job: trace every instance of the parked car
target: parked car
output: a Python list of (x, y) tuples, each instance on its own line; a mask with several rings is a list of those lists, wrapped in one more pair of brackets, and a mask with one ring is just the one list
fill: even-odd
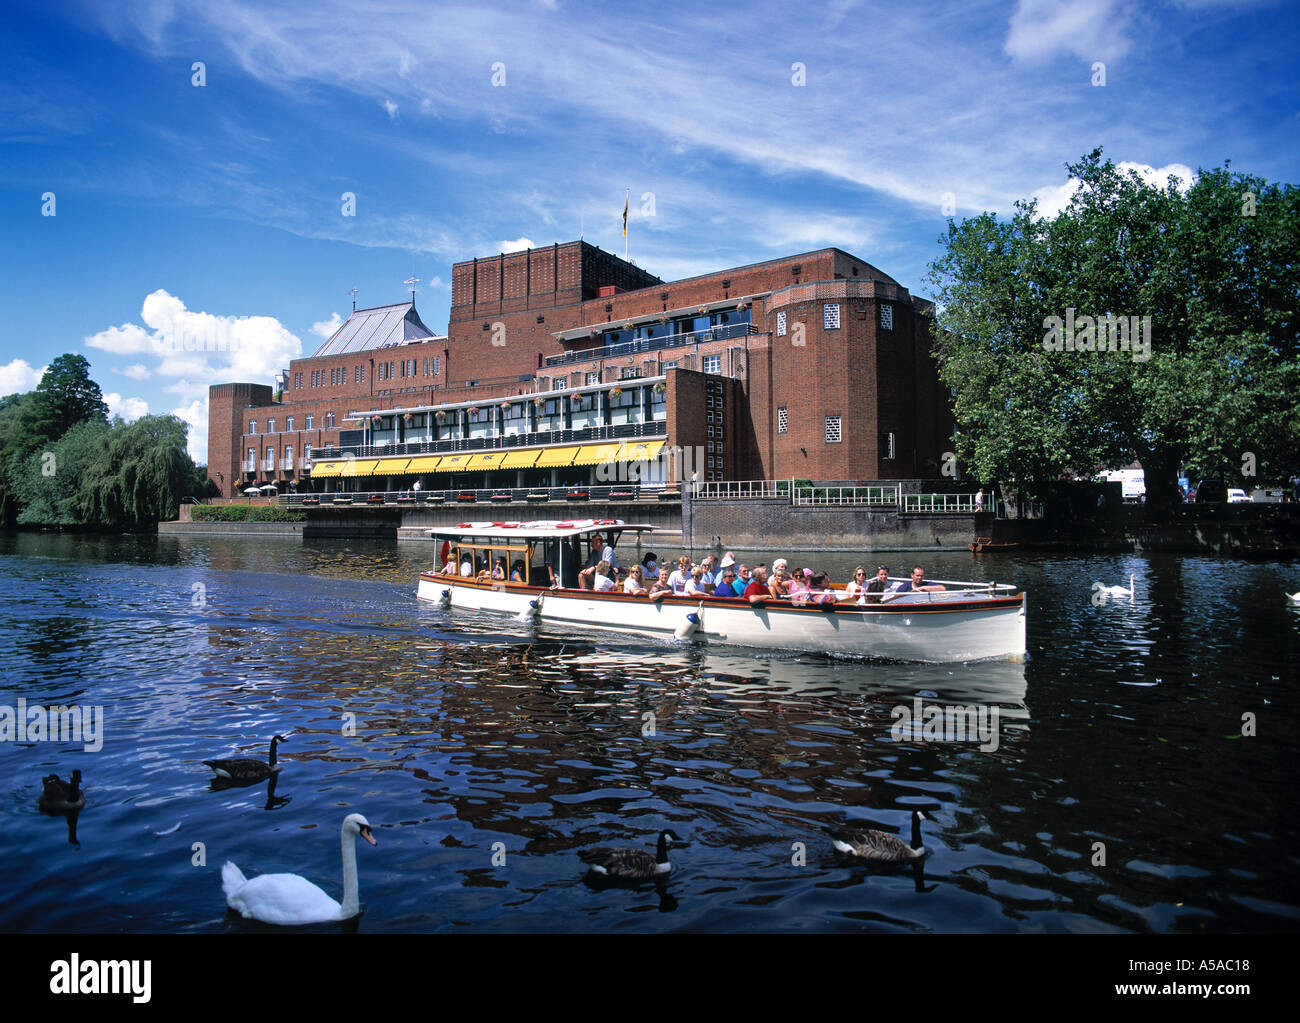
[(1227, 499), (1228, 503), (1251, 503), (1251, 498), (1243, 489), (1231, 488), (1227, 492)]
[(1222, 480), (1214, 479), (1203, 479), (1189, 492), (1188, 501), (1198, 503), (1222, 503), (1228, 500), (1226, 484)]

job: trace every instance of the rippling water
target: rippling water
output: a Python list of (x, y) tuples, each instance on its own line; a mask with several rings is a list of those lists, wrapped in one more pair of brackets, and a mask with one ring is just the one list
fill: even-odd
[[(415, 601), (415, 580), (429, 553), (423, 545), (218, 537), (90, 538), (25, 535), (0, 537), (0, 704), (102, 706), (106, 720), (100, 752), (69, 742), (0, 742), (0, 844), (8, 874), (0, 899), (2, 931), (211, 931), (249, 927), (226, 913), (218, 874), (228, 858), (248, 873), (299, 872), (341, 898), (338, 825), (349, 811), (367, 815), (380, 845), (357, 847), (364, 931), (1292, 931), (1300, 918), (1294, 766), (1298, 741), (1294, 665), (1300, 658), (1300, 611), (1284, 595), (1300, 589), (1300, 566), (1175, 556), (937, 555), (921, 559), (929, 576), (1013, 581), (1030, 591), (1027, 664), (895, 665), (682, 646), (632, 637), (538, 633), (507, 618), (444, 610)], [(604, 889), (584, 883), (579, 849), (608, 844), (650, 847), (665, 826), (684, 838), (667, 884)], [(924, 870), (870, 870), (833, 854), (826, 832), (849, 822), (908, 836), (911, 809), (926, 810)], [(998, 748), (891, 734), (894, 708), (914, 702), (998, 708)], [(205, 758), (264, 755), (273, 733), (291, 734), (277, 785), (211, 791)], [(36, 812), (42, 775), (82, 769), (88, 805), (73, 821)], [(1091, 582), (1123, 583), (1136, 573), (1136, 599), (1092, 604)], [(819, 562), (843, 581), (855, 562), (836, 557)]]

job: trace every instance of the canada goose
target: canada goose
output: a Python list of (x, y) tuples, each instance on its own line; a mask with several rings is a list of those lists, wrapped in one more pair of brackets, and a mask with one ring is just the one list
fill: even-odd
[(342, 903), (334, 901), (318, 886), (298, 874), (266, 874), (247, 879), (233, 862), (227, 861), (222, 869), (222, 886), (228, 906), (246, 918), (270, 924), (289, 926), (346, 920), (356, 916), (360, 910), (356, 858), (355, 839), (358, 834), (372, 845), (377, 845), (367, 819), (355, 812), (343, 820), (341, 835), (344, 896)]
[(1135, 575), (1130, 575), (1130, 585), (1127, 589), (1121, 586), (1107, 586), (1098, 581), (1094, 582), (1093, 587), (1094, 591), (1106, 596), (1120, 597), (1127, 596), (1133, 596), (1134, 590)]
[(263, 780), (273, 773), (279, 771), (282, 765), (277, 763), (276, 744), (288, 741), (283, 736), (277, 735), (271, 739), (269, 758), (267, 762), (249, 758), (243, 758), (203, 761), (204, 765), (209, 766), (215, 773), (217, 779), (239, 784), (251, 783)]
[(912, 814), (911, 847), (897, 836), (876, 830), (840, 830), (832, 833), (833, 845), (837, 851), (863, 859), (876, 862), (901, 863), (922, 859), (928, 851), (921, 842), (920, 821), (930, 819), (920, 810), (914, 810)]
[(78, 769), (72, 771), (69, 783), (63, 783), (56, 774), (43, 777), (43, 789), (38, 801), (38, 810), (48, 813), (64, 813), (83, 808), (86, 804), (85, 794), (80, 791), (82, 772)]
[(649, 880), (667, 875), (674, 868), (668, 858), (669, 843), (683, 841), (671, 830), (662, 830), (658, 836), (657, 856), (643, 849), (601, 847), (579, 851), (579, 857), (588, 865), (591, 873), (604, 877), (620, 880)]

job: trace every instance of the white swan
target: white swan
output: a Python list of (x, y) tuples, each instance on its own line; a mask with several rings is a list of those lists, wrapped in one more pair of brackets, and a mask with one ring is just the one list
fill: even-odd
[(1132, 597), (1134, 593), (1134, 589), (1135, 575), (1130, 575), (1130, 585), (1127, 589), (1121, 586), (1106, 586), (1098, 581), (1093, 584), (1093, 591), (1106, 596), (1120, 597), (1127, 596)]
[(298, 925), (345, 920), (357, 915), (360, 909), (356, 861), (355, 838), (358, 834), (372, 845), (377, 845), (365, 816), (353, 813), (343, 820), (341, 836), (344, 896), (341, 904), (332, 899), (318, 886), (297, 874), (270, 874), (247, 879), (233, 862), (226, 862), (222, 870), (222, 885), (228, 906), (247, 918), (277, 925)]
[(1296, 603), (1300, 603), (1300, 591), (1295, 594), (1289, 594), (1288, 597), (1291, 601)]

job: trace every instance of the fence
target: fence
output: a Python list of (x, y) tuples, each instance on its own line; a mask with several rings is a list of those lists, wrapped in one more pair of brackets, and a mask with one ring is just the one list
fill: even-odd
[(797, 506), (862, 506), (901, 511), (908, 513), (939, 513), (972, 514), (976, 511), (974, 494), (902, 494), (899, 484), (869, 484), (854, 482), (815, 482), (807, 480), (780, 480), (716, 481), (695, 483), (690, 490), (695, 500), (720, 501), (755, 499), (784, 499)]

